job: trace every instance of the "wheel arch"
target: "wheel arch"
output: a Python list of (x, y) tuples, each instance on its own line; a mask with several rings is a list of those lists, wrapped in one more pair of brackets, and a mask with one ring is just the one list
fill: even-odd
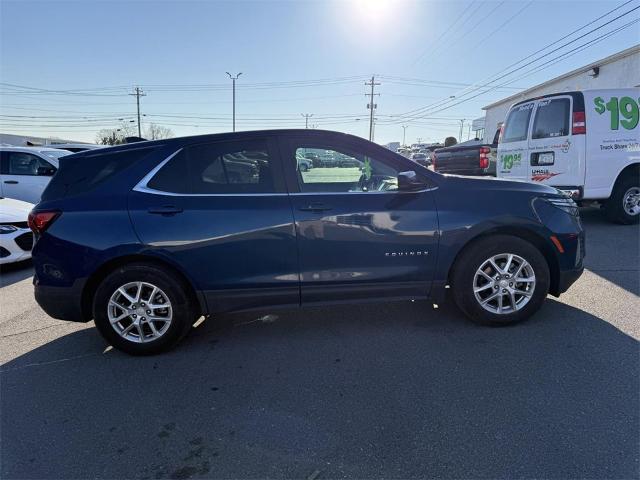
[(92, 318), (93, 300), (97, 289), (102, 280), (113, 271), (125, 265), (136, 263), (142, 263), (159, 267), (169, 271), (174, 274), (184, 285), (190, 298), (199, 306), (201, 313), (206, 313), (207, 309), (206, 303), (203, 296), (199, 295), (193, 283), (184, 272), (170, 262), (155, 256), (140, 254), (129, 254), (110, 259), (99, 266), (91, 275), (87, 280), (83, 288), (81, 298), (81, 307), (83, 317), (88, 319)]
[(612, 190), (612, 193), (616, 185), (626, 177), (632, 175), (640, 176), (640, 162), (635, 162), (637, 163), (632, 163), (624, 167), (618, 174), (614, 183)]
[(494, 235), (509, 235), (517, 237), (530, 243), (540, 251), (545, 259), (549, 268), (550, 278), (550, 284), (549, 293), (555, 296), (560, 294), (559, 288), (560, 278), (560, 266), (552, 245), (541, 235), (525, 227), (519, 226), (503, 225), (505, 226), (496, 226), (483, 231), (469, 239), (459, 248), (447, 273), (447, 284), (450, 284), (454, 272), (462, 253), (474, 243)]

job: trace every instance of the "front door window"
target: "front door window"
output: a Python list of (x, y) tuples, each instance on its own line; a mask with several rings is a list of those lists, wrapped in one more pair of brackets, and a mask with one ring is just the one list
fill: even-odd
[[(347, 149), (325, 148), (314, 146), (299, 146), (296, 150), (296, 157), (298, 164), (298, 182), (301, 193), (349, 193), (354, 192), (361, 193), (368, 192), (393, 191), (398, 189), (397, 181), (398, 169), (366, 154), (353, 152)], [(300, 159), (308, 160), (310, 164), (304, 161)]]

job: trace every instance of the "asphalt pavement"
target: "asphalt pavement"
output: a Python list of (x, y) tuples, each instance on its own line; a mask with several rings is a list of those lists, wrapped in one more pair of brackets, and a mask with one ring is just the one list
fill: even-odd
[(596, 209), (582, 210), (587, 236), (587, 271), (561, 299), (549, 297), (541, 311), (526, 323), (508, 328), (489, 328), (472, 325), (449, 303), (435, 309), (424, 301), (229, 315), (209, 319), (197, 327), (174, 351), (156, 357), (132, 358), (109, 348), (90, 324), (74, 324), (53, 320), (40, 310), (33, 298), (29, 265), (4, 269), (0, 278), (0, 475), (1, 479), (74, 478), (292, 478), (314, 480), (334, 478), (565, 478), (625, 479), (640, 478), (640, 250), (639, 227), (607, 224)]

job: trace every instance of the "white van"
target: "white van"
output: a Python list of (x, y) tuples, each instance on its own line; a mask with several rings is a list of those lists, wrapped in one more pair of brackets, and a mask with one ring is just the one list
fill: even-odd
[(543, 183), (565, 191), (578, 201), (597, 201), (603, 204), (606, 215), (610, 220), (624, 224), (637, 223), (640, 218), (640, 134), (639, 120), (640, 114), (640, 88), (592, 90), (551, 94), (519, 102), (510, 108), (501, 132), (498, 148), (497, 176), (506, 179)]

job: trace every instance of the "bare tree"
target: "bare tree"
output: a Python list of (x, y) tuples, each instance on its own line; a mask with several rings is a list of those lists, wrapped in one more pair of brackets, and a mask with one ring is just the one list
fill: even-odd
[(137, 132), (133, 124), (129, 122), (123, 122), (119, 127), (108, 129), (103, 129), (97, 132), (96, 137), (96, 143), (106, 145), (117, 145), (125, 143), (125, 137), (134, 136)]
[(151, 123), (146, 130), (145, 137), (146, 139), (151, 140), (170, 138), (172, 138), (174, 135), (173, 131), (170, 128)]

